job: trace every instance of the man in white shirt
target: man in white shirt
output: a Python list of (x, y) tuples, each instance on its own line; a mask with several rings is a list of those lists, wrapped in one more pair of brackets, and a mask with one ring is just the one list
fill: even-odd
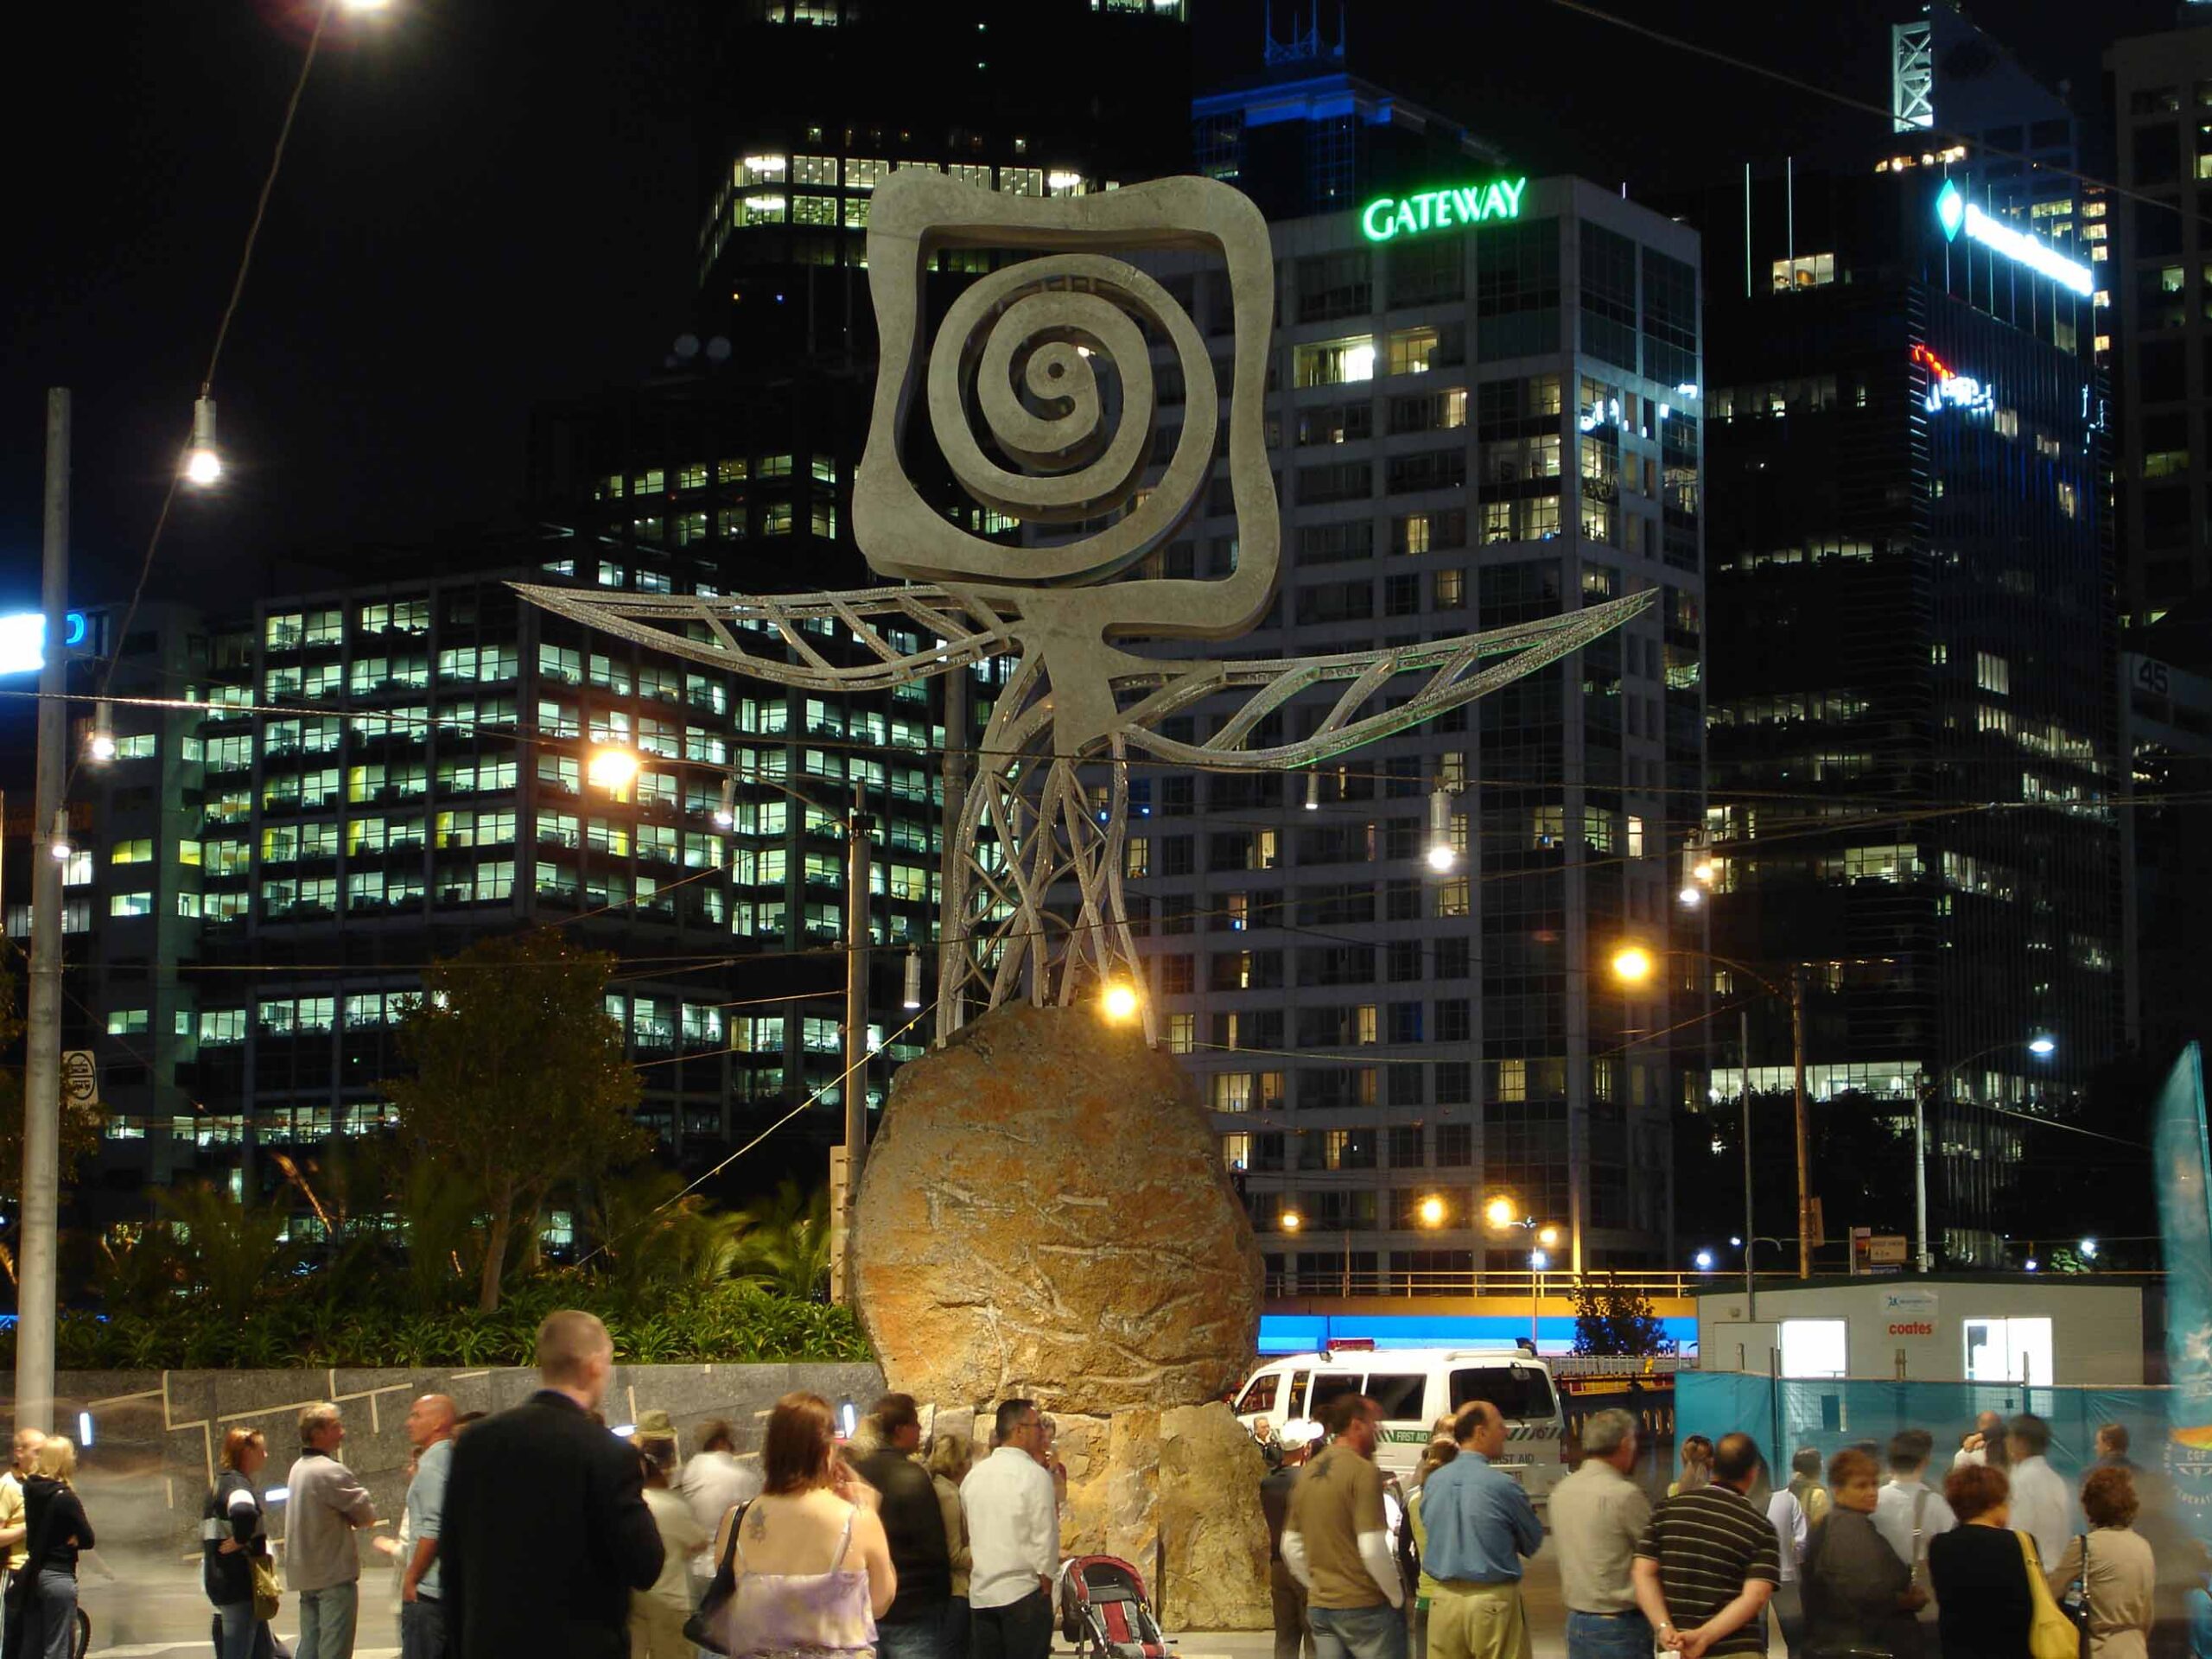
[(1990, 1462), (1990, 1448), (1999, 1448), (1999, 1463), (2003, 1463), (2002, 1448), (2005, 1437), (2005, 1421), (1999, 1413), (1985, 1410), (1978, 1414), (1975, 1427), (1980, 1444), (1970, 1446), (1964, 1446), (1954, 1455), (1953, 1469), (1984, 1465)]
[(2055, 1567), (2071, 1532), (2071, 1503), (2065, 1481), (2050, 1466), (2046, 1457), (2050, 1434), (2048, 1423), (2032, 1414), (2024, 1413), (2013, 1417), (2006, 1427), (2005, 1445), (2010, 1464), (2010, 1521), (2013, 1530), (2026, 1532), (2034, 1539), (2039, 1556), (2047, 1569)]
[(1796, 1659), (1803, 1634), (1804, 1619), (1799, 1573), (1808, 1547), (1809, 1530), (1804, 1510), (1795, 1492), (1786, 1484), (1775, 1487), (1767, 1509), (1767, 1519), (1776, 1535), (1780, 1579), (1770, 1602), (1788, 1654)]
[(734, 1433), (728, 1421), (714, 1419), (701, 1425), (700, 1449), (682, 1468), (676, 1486), (700, 1526), (712, 1535), (733, 1509), (760, 1496), (765, 1481), (758, 1458), (741, 1458), (734, 1453)]
[(1052, 1630), (1052, 1589), (1060, 1555), (1054, 1481), (1039, 1459), (1045, 1443), (1043, 1420), (1033, 1400), (1016, 1398), (1003, 1402), (995, 1414), (995, 1450), (973, 1469), (959, 1489), (970, 1546), (969, 1601), (973, 1659), (1048, 1659)]
[(1933, 1451), (1933, 1436), (1924, 1430), (1907, 1429), (1892, 1437), (1887, 1448), (1891, 1478), (1878, 1491), (1872, 1522), (1877, 1531), (1913, 1573), (1913, 1585), (1929, 1597), (1916, 1616), (1921, 1625), (1923, 1659), (1935, 1659), (1937, 1611), (1932, 1594), (1932, 1581), (1927, 1567), (1929, 1540), (1957, 1526), (1956, 1517), (1942, 1495), (1925, 1484), (1924, 1474)]

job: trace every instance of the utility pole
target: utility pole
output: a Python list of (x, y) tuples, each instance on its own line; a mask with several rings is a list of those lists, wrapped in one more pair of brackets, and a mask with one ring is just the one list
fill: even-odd
[(1738, 1006), (1740, 1085), (1745, 1195), (1744, 1206), (1744, 1260), (1746, 1296), (1745, 1321), (1751, 1323), (1756, 1321), (1756, 1288), (1752, 1259), (1756, 1243), (1753, 1197), (1753, 1164), (1751, 1141), (1751, 1097), (1748, 1007)]
[(867, 1141), (868, 1039), (870, 925), (869, 886), (873, 818), (866, 812), (864, 786), (855, 785), (853, 807), (849, 820), (845, 935), (847, 950), (844, 1035), (844, 1085), (845, 1213), (842, 1222), (849, 1256), (853, 1218), (864, 1164)]
[(36, 729), (35, 783), (32, 846), (32, 927), (25, 1047), (23, 1158), (19, 1230), (16, 1427), (52, 1431), (57, 1289), (61, 945), (63, 867), (53, 855), (52, 837), (63, 807), (65, 751), (67, 734), (66, 633), (70, 481), (71, 394), (67, 388), (50, 388), (48, 395), (41, 590), (44, 635)]
[(1803, 963), (1792, 963), (1790, 983), (1790, 1011), (1793, 1048), (1796, 1153), (1798, 1193), (1799, 1272), (1801, 1280), (1811, 1277), (1813, 1236), (1806, 1089)]

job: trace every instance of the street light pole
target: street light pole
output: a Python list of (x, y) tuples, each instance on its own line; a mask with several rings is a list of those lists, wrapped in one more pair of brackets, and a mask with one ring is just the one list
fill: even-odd
[(869, 895), (872, 818), (865, 810), (864, 785), (855, 785), (854, 804), (849, 820), (846, 918), (847, 969), (844, 1032), (844, 1143), (846, 1157), (845, 1225), (849, 1241), (867, 1147), (868, 1019), (870, 926)]
[(1915, 1174), (1916, 1264), (1917, 1273), (1924, 1276), (1932, 1271), (1932, 1261), (1928, 1243), (1928, 1201), (1925, 1139), (1925, 1113), (1930, 1085), (1923, 1071), (1915, 1091), (1914, 1139)]
[(16, 1427), (52, 1430), (58, 1269), (60, 1061), (63, 865), (53, 854), (52, 837), (63, 805), (67, 715), (66, 620), (70, 495), (71, 394), (67, 388), (50, 388), (48, 394), (41, 589), (44, 635), (37, 717), (32, 865), (32, 925), (25, 1044), (23, 1156), (18, 1253)]
[(1806, 1060), (1802, 963), (1791, 964), (1790, 998), (1794, 1076), (1794, 1106), (1798, 1200), (1799, 1277), (1802, 1280), (1811, 1277), (1813, 1236), (1806, 1089)]

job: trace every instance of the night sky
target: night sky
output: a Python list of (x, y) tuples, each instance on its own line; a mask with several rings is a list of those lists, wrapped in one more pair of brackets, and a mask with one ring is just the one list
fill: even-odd
[[(334, 17), (308, 89), (216, 385), (230, 477), (216, 498), (181, 495), (153, 591), (302, 574), (278, 561), (340, 562), (355, 543), (416, 542), (453, 525), (518, 519), (528, 410), (536, 400), (628, 383), (657, 367), (689, 320), (697, 158), (690, 109), (696, 0), (531, 5), (475, 0), (397, 0), (381, 15)], [(174, 462), (313, 14), (306, 0), (115, 0), (41, 10), (41, 54), (19, 55), (4, 116), (14, 232), (0, 274), (0, 603), (35, 598), (44, 387), (64, 383), (76, 391), (75, 552), (79, 602), (127, 592)], [(1879, 128), (1879, 123), (1543, 3), (1504, 9), (1370, 0), (1349, 6), (1353, 71), (1471, 123), (1533, 172), (1575, 171), (1644, 194)], [(1870, 7), (1782, 8), (1737, 0), (1616, 0), (1621, 16), (1873, 101), (1886, 99), (1887, 29)], [(2047, 81), (2071, 79), (2082, 105), (2097, 101), (2107, 41), (2167, 26), (2172, 0), (2112, 0), (2091, 11), (2032, 0), (1986, 0), (1972, 14)], [(1194, 0), (1200, 81), (1257, 69), (1262, 0)]]

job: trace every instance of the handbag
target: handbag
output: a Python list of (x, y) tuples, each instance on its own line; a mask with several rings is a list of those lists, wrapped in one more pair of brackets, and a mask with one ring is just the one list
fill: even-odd
[(712, 1580), (696, 1608), (685, 1622), (683, 1632), (685, 1640), (710, 1653), (727, 1656), (729, 1650), (722, 1643), (719, 1627), (722, 1612), (735, 1593), (735, 1578), (733, 1567), (741, 1528), (750, 1503), (738, 1507), (732, 1519), (728, 1543)]
[(255, 1618), (264, 1623), (274, 1621), (281, 1608), (282, 1598), (273, 1562), (267, 1556), (253, 1555), (249, 1558), (249, 1571), (252, 1591), (252, 1602)]
[(2024, 1532), (2017, 1532), (2030, 1585), (2031, 1611), (2028, 1645), (2031, 1659), (2080, 1659), (2083, 1633), (2059, 1606), (2050, 1588), (2031, 1536)]
[(2067, 1587), (2067, 1593), (2059, 1599), (2060, 1609), (2079, 1630), (2079, 1659), (2088, 1659), (2091, 1650), (2089, 1590), (2088, 1580), (2088, 1534), (2078, 1535), (2081, 1544), (2081, 1554), (2075, 1575)]

